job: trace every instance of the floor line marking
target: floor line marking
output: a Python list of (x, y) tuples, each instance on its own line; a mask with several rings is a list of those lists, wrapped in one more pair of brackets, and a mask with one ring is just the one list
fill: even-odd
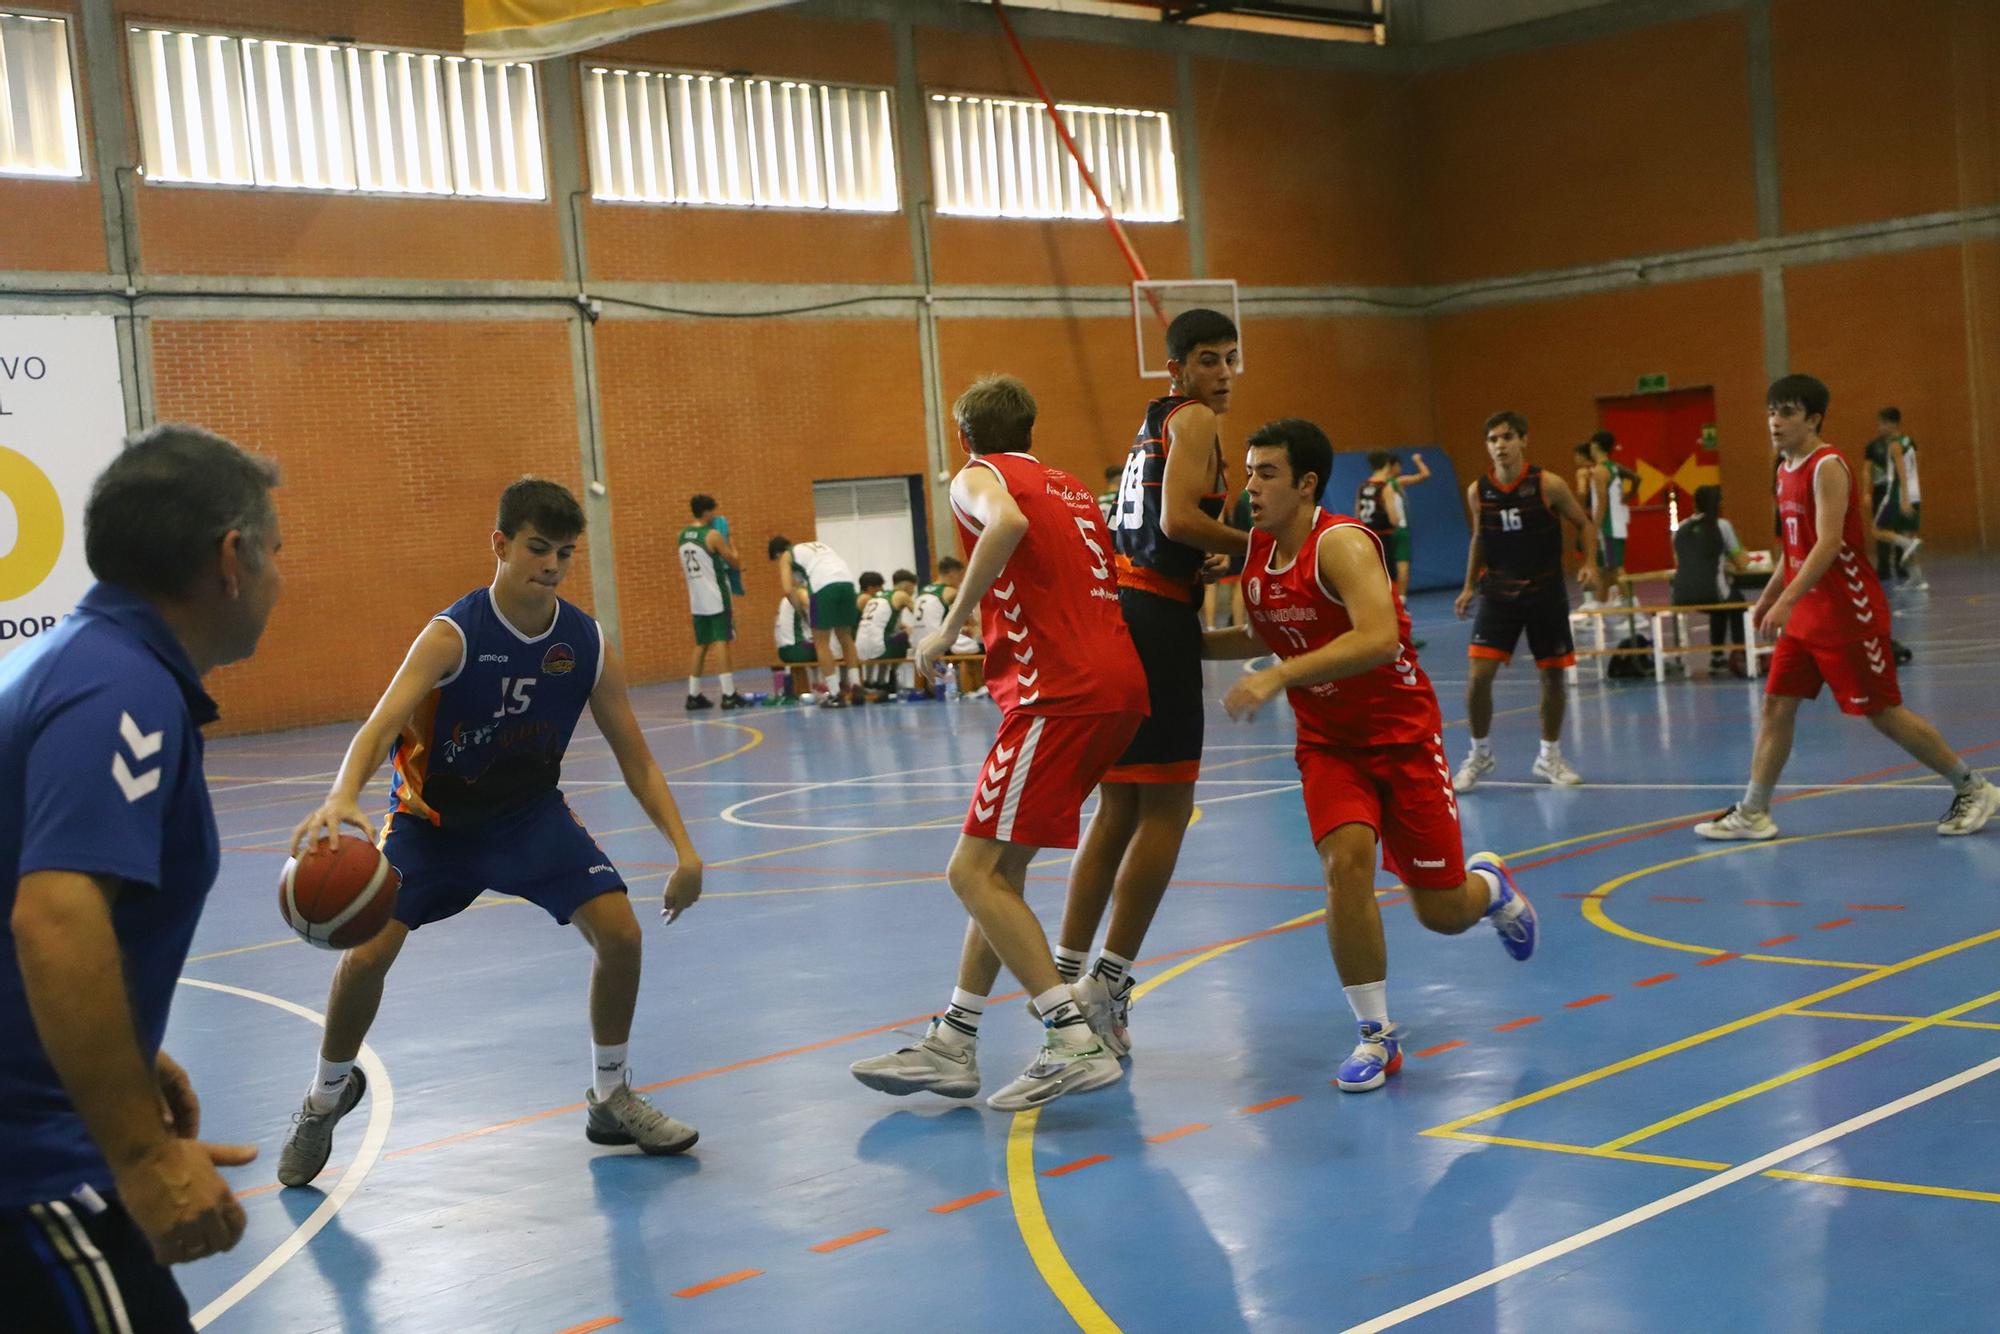
[(808, 1250), (814, 1253), (827, 1254), (887, 1234), (888, 1228), (875, 1227), (862, 1230), (810, 1246)]
[(952, 1213), (970, 1206), (1003, 1196), (1006, 1192), (996, 1189), (988, 1189), (931, 1207), (928, 1212), (942, 1215)]
[(1465, 1041), (1460, 1039), (1455, 1039), (1413, 1052), (1413, 1056), (1420, 1059), (1440, 1055), (1467, 1045)]
[(1850, 917), (1844, 917), (1816, 924), (1816, 929), (1827, 930), (1850, 925), (1854, 919)]
[(1768, 948), (1794, 942), (1800, 938), (1794, 934), (1786, 934), (1757, 942), (1759, 948)]
[(1584, 1157), (1713, 1171), (1725, 1170), (1731, 1165), (1725, 1162), (1621, 1151), (1610, 1151), (1583, 1145), (1456, 1131), (1438, 1137), (1472, 1143), (1537, 1150)]
[(1609, 1150), (1619, 1150), (1687, 1124), (1718, 1111), (1841, 1064), (1946, 1020), (2000, 1001), (2000, 989), (1929, 1016), (1918, 1018), (1813, 1062), (1794, 1068), (1657, 1121), (1597, 1146)]
[(1584, 1008), (1614, 999), (1614, 995), (1607, 993), (1600, 993), (1564, 1003), (1564, 1009), (1577, 1009)]
[(1668, 972), (1655, 975), (1635, 981), (1632, 986), (1642, 988), (1649, 987), (1677, 979), (1678, 973)]
[[(381, 1156), (393, 1117), (394, 1091), (389, 1072), (377, 1053), (363, 1042), (355, 1063), (368, 1077), (369, 1116), (358, 1153), (319, 1205), (266, 1257), (192, 1317), (193, 1327), (200, 1330), (220, 1317), (267, 1280), (317, 1236), (359, 1188)], [(178, 984), (253, 1000), (287, 1011), (324, 1029), (326, 1016), (294, 1002), (251, 989), (183, 977)]]
[(1212, 1128), (1208, 1123), (1192, 1123), (1158, 1134), (1146, 1137), (1147, 1143), (1164, 1144)]
[(1041, 1170), (1039, 1175), (1052, 1178), (1071, 1174), (1112, 1160), (1112, 1155), (1104, 1154), (1096, 1154), (1061, 1165)]
[[(1923, 1016), (1895, 1015), (1813, 1009), (1802, 1009), (1791, 1012), (1796, 1016), (1804, 1017), (1876, 1022), (1893, 1024), (1919, 1022)], [(2000, 1031), (2000, 1023), (1960, 1019), (1934, 1020), (1935, 1026), (1974, 1030)]]
[(2000, 1056), (1989, 1060), (1734, 1167), (1410, 1303), (1349, 1328), (1346, 1334), (1376, 1334), (1579, 1250), (1777, 1166), (1796, 1157), (1973, 1082), (2000, 1069)]
[(1509, 1032), (1540, 1022), (1542, 1016), (1525, 1016), (1502, 1024), (1493, 1026), (1492, 1031), (1497, 1032)]
[(1080, 1281), (1055, 1240), (1038, 1194), (1034, 1156), (1034, 1133), (1042, 1109), (1036, 1108), (1016, 1115), (1009, 1128), (1006, 1150), (1007, 1175), (1016, 1223), (1035, 1266), (1045, 1284), (1084, 1334), (1123, 1334)]
[(744, 1269), (727, 1274), (675, 1291), (672, 1295), (678, 1298), (694, 1298), (762, 1275), (765, 1271), (754, 1269)]
[(1237, 1109), (1242, 1115), (1255, 1115), (1300, 1101), (1302, 1095), (1286, 1095)]
[(609, 1316), (567, 1328), (558, 1334), (593, 1334), (597, 1331), (612, 1327), (623, 1323), (621, 1317)]

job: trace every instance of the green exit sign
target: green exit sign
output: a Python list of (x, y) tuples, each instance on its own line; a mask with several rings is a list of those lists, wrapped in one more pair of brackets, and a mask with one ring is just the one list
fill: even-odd
[(1641, 374), (1637, 381), (1637, 393), (1665, 392), (1668, 388), (1668, 377), (1666, 373)]

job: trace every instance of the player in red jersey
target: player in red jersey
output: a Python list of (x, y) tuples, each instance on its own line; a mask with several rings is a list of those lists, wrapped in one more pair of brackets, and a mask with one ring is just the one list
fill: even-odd
[(1791, 752), (1799, 704), (1830, 685), (1840, 712), (1863, 717), (1922, 764), (1948, 779), (1954, 789), (1954, 800), (1936, 827), (1940, 835), (1966, 835), (1982, 829), (2000, 805), (2000, 790), (1971, 770), (1931, 723), (1902, 704), (1890, 634), (1890, 610), (1877, 576), (1866, 558), (1867, 529), (1848, 465), (1819, 435), (1831, 400), (1827, 387), (1814, 377), (1794, 374), (1773, 382), (1767, 394), (1767, 422), (1777, 454), (1776, 496), (1785, 554), (1782, 568), (1761, 593), (1752, 620), (1760, 637), (1776, 638), (1749, 783), (1740, 802), (1694, 828), (1702, 838), (1768, 840), (1779, 832), (1769, 813), (1772, 791)]
[(919, 676), (927, 679), (976, 606), (986, 631), (985, 683), (1004, 716), (978, 780), (946, 877), (971, 916), (951, 1004), (916, 1045), (850, 1067), (858, 1081), (896, 1096), (925, 1090), (963, 1099), (979, 1090), (975, 1038), (1001, 961), (1025, 986), (1045, 1026), (1044, 1046), (1025, 1073), (987, 1100), (997, 1110), (1016, 1111), (1118, 1081), (1123, 1072), (1057, 970), (1045, 934), (1023, 897), (1028, 864), (1042, 848), (1076, 848), (1081, 803), (1128, 746), (1148, 711), (1146, 681), (1120, 610), (1110, 545), (1094, 495), (1082, 481), (1028, 454), (1037, 405), (1021, 380), (999, 375), (974, 383), (953, 406), (961, 442), (971, 458), (952, 481), (950, 498), (968, 560), (960, 590), (943, 624), (914, 649)]
[(1243, 580), (1250, 625), (1207, 633), (1203, 653), (1209, 658), (1247, 658), (1269, 649), (1280, 663), (1240, 679), (1224, 700), (1230, 716), (1245, 721), (1282, 691), (1295, 713), (1305, 805), (1328, 888), (1328, 938), (1337, 971), (1359, 1027), (1360, 1041), (1338, 1071), (1337, 1085), (1349, 1093), (1378, 1088), (1401, 1064), (1401, 1036), (1389, 1018), (1386, 997), (1386, 947), (1374, 886), (1377, 842), (1385, 866), (1405, 884), (1418, 919), (1428, 930), (1458, 935), (1483, 919), (1492, 923), (1511, 958), (1530, 958), (1537, 942), (1537, 916), (1498, 855), (1483, 852), (1465, 860), (1437, 698), (1411, 644), (1411, 627), (1382, 542), (1363, 522), (1320, 510), (1333, 453), (1326, 435), (1310, 421), (1286, 419), (1266, 424), (1249, 438), (1247, 462), (1253, 530)]

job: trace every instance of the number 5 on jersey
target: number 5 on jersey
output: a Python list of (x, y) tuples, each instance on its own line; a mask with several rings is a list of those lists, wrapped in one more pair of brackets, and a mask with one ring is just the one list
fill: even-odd
[(530, 692), (538, 678), (503, 678), (501, 680), (501, 706), (492, 717), (497, 719), (512, 714), (524, 713), (531, 705)]

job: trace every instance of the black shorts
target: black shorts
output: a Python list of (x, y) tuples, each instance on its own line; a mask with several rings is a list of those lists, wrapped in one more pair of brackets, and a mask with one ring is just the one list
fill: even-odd
[(1202, 632), (1199, 604), (1123, 586), (1119, 589), (1120, 607), (1147, 679), (1150, 713), (1117, 763), (1107, 772), (1103, 781), (1134, 783), (1191, 783), (1197, 778), (1204, 737), (1204, 687), (1202, 671)]
[(185, 1334), (192, 1329), (189, 1307), (170, 1271), (155, 1258), (150, 1244), (115, 1198), (96, 1211), (77, 1199), (18, 1207), (0, 1207), (0, 1292), (6, 1295), (0, 1326), (27, 1331), (77, 1332), (129, 1329), (135, 1334)]
[(1522, 584), (1490, 577), (1482, 585), (1469, 650), (1470, 658), (1509, 661), (1524, 630), (1537, 668), (1567, 668), (1575, 664), (1575, 650), (1569, 618), (1570, 612), (1566, 589), (1561, 578)]

